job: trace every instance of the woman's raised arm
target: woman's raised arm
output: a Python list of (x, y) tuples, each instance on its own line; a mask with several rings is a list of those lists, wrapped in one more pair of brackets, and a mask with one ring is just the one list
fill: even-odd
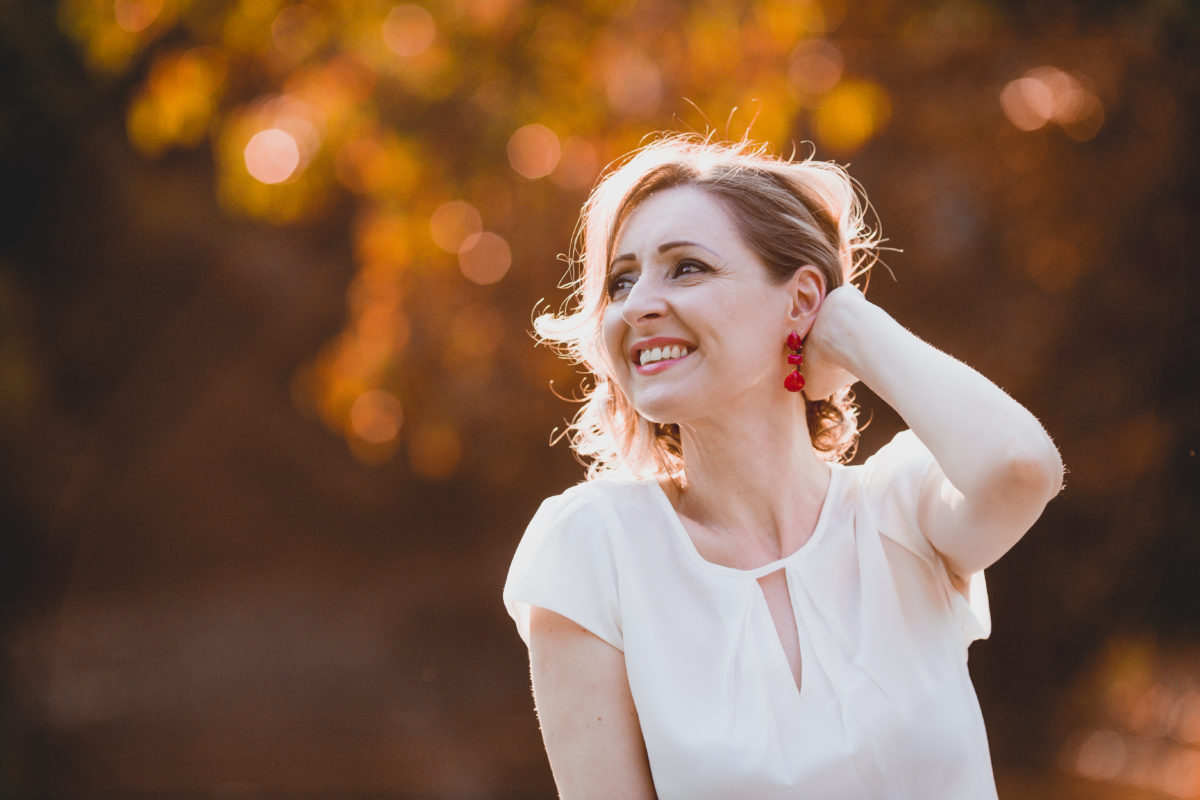
[(643, 738), (627, 679), (623, 653), (564, 616), (536, 606), (530, 609), (530, 660), (534, 699), (549, 760), (561, 800), (614, 798), (651, 799), (656, 797)]
[(841, 286), (827, 295), (806, 343), (813, 368), (819, 370), (817, 392), (840, 370), (851, 373), (894, 408), (933, 455), (937, 463), (923, 486), (919, 514), (922, 529), (954, 575), (963, 578), (992, 564), (1023, 536), (1062, 487), (1063, 465), (1054, 443), (1034, 416), (981, 374), (917, 338), (852, 286)]

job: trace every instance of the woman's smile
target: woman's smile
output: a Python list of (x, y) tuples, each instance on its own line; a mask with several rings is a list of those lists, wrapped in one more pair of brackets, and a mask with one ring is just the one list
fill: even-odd
[(708, 415), (761, 386), (771, 397), (784, 369), (780, 343), (786, 331), (789, 296), (785, 286), (770, 281), (766, 267), (741, 236), (721, 201), (703, 190), (686, 186), (667, 189), (642, 202), (629, 216), (616, 239), (607, 282), (609, 302), (604, 315), (603, 334), (617, 384), (640, 414), (652, 420), (680, 422)]
[(637, 373), (641, 375), (653, 375), (670, 368), (690, 356), (696, 349), (695, 345), (680, 339), (665, 337), (657, 337), (638, 342), (631, 349), (631, 359)]

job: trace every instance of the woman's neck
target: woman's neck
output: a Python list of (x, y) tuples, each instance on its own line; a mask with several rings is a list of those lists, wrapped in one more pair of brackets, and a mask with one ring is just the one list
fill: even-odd
[(797, 550), (812, 534), (832, 475), (830, 467), (816, 455), (807, 430), (802, 401), (777, 414), (739, 415), (736, 420), (708, 420), (681, 427), (683, 478), (672, 498), (678, 512), (713, 534), (742, 549), (777, 558)]

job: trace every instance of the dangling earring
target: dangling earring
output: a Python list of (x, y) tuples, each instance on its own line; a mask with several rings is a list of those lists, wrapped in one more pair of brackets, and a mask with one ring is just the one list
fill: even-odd
[(803, 351), (804, 340), (798, 332), (792, 330), (787, 337), (786, 343), (788, 348), (794, 352), (787, 354), (787, 364), (794, 366), (794, 370), (787, 374), (784, 383), (785, 388), (791, 392), (801, 392), (805, 385), (805, 379), (800, 371), (800, 367), (803, 362)]

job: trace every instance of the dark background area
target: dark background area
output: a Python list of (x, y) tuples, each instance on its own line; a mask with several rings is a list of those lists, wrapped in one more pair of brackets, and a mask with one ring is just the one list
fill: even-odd
[[(596, 170), (653, 130), (715, 129), (846, 162), (871, 199), (891, 246), (868, 294), (919, 335), (978, 368), (1034, 411), (1057, 440), (1069, 470), (1066, 489), (1026, 538), (988, 573), (994, 631), (969, 654), (1003, 798), (1200, 798), (1200, 648), (1196, 280), (1198, 7), (1190, 2), (590, 3), (574, 7), (509, 0), (429, 3), (422, 14), (392, 3), (76, 1), (9, 3), (0, 10), (0, 469), (0, 594), (3, 598), (0, 797), (266, 797), (541, 798), (554, 795), (530, 700), (525, 653), (499, 598), (515, 542), (540, 500), (583, 477), (565, 444), (547, 446), (581, 377), (527, 336), (534, 307), (556, 303), (575, 216)], [(447, 201), (468, 202), (510, 249), (511, 265), (495, 283), (472, 282), (428, 222)], [(314, 139), (295, 174), (276, 186), (254, 181), (241, 157), (254, 130), (293, 125), (266, 97), (305, 97)], [(1067, 74), (1087, 113), (1030, 127), (1001, 98)], [(552, 173), (532, 178), (513, 132), (533, 123), (554, 131)], [(863, 458), (902, 427), (895, 415), (863, 389)], [(431, 19), (434, 43), (415, 51)]]

